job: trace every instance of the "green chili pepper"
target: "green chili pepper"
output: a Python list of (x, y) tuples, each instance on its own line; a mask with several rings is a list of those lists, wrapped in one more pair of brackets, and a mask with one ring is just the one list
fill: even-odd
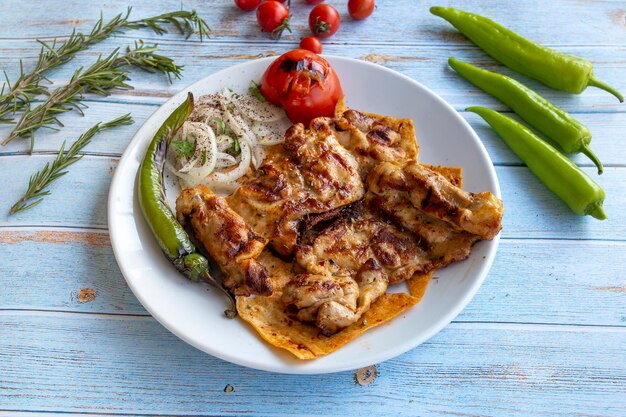
[(616, 90), (594, 77), (591, 62), (537, 44), (523, 37), (485, 17), (453, 8), (439, 7), (431, 7), (429, 12), (446, 20), (492, 57), (512, 69), (539, 81), (552, 88), (578, 94), (590, 85), (606, 90), (623, 102), (623, 96)]
[(187, 277), (193, 281), (205, 280), (211, 283), (228, 295), (232, 307), (224, 312), (229, 317), (234, 317), (236, 313), (233, 300), (229, 293), (211, 277), (208, 259), (196, 252), (195, 247), (183, 227), (176, 219), (166, 202), (163, 181), (163, 169), (168, 145), (173, 133), (180, 128), (193, 109), (193, 95), (189, 93), (187, 100), (180, 105), (166, 120), (156, 133), (149, 145), (139, 169), (138, 188), (138, 196), (139, 204), (145, 219), (164, 253), (177, 269)]
[(603, 171), (602, 163), (589, 147), (591, 136), (589, 129), (568, 113), (556, 106), (534, 91), (515, 80), (504, 75), (478, 68), (474, 66), (451, 57), (448, 62), (453, 69), (471, 83), (493, 96), (509, 107), (524, 120), (556, 143), (567, 153), (582, 153), (589, 157), (597, 167), (600, 175)]
[(575, 214), (582, 215), (590, 215), (595, 218), (602, 220), (607, 218), (602, 206), (605, 196), (604, 190), (583, 171), (556, 149), (533, 133), (530, 129), (513, 119), (488, 108), (480, 107), (471, 107), (466, 110), (481, 116), (498, 134), (509, 147), (525, 162), (528, 167), (546, 186), (566, 203)]

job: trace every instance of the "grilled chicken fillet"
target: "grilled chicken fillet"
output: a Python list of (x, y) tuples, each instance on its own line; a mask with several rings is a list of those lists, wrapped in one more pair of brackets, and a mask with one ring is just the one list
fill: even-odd
[(361, 199), (364, 194), (364, 185), (358, 174), (359, 165), (351, 153), (338, 143), (334, 131), (330, 126), (333, 119), (317, 118), (312, 121), (308, 130), (301, 124), (294, 125), (286, 131), (284, 144), (268, 150), (268, 155), (257, 171), (227, 198), (229, 205), (246, 220), (255, 231), (268, 239), (272, 248), (284, 257), (292, 254), (297, 240), (299, 224), (302, 218), (308, 214), (321, 213)]
[(196, 187), (183, 190), (176, 203), (177, 219), (183, 226), (190, 225), (195, 237), (202, 245), (206, 251), (219, 266), (224, 274), (224, 286), (238, 295), (245, 295), (254, 294), (269, 295), (273, 292), (272, 284), (265, 267), (255, 259), (261, 252), (267, 243), (266, 239), (253, 231), (239, 215), (229, 208), (225, 198), (214, 194), (206, 186), (200, 185)]
[(391, 205), (407, 201), (411, 204), (414, 210), (408, 211), (413, 215), (417, 210), (429, 218), (445, 223), (458, 232), (464, 232), (475, 235), (482, 239), (492, 239), (500, 231), (503, 211), (502, 202), (490, 192), (474, 193), (467, 192), (454, 185), (442, 175), (427, 167), (412, 161), (404, 166), (385, 162), (378, 165), (368, 176), (367, 183), (368, 194), (383, 197), (388, 202), (386, 211), (394, 210)]

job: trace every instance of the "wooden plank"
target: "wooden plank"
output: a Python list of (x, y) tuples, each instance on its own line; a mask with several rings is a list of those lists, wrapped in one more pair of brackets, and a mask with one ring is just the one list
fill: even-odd
[[(514, 416), (577, 415), (622, 416), (626, 411), (623, 383), (626, 378), (624, 329), (593, 327), (453, 324), (418, 348), (378, 366), (378, 377), (367, 388), (355, 384), (353, 372), (305, 377), (264, 373), (225, 363), (186, 345), (150, 318), (119, 318), (108, 316), (42, 313), (24, 314), (0, 313), (0, 331), (12, 337), (0, 337), (0, 402), (5, 410), (27, 410), (172, 415), (232, 415), (255, 414), (271, 416), (304, 415), (349, 415), (359, 408), (379, 416), (450, 415), (510, 415)], [(225, 393), (227, 384), (235, 389)]]
[[(626, 278), (621, 271), (626, 263), (626, 242), (590, 242), (503, 239), (492, 271), (475, 298), (455, 321), (576, 324), (614, 326), (626, 326)], [(56, 229), (13, 230), (1, 229), (0, 234), (0, 294), (0, 310), (48, 310), (94, 313), (148, 315), (129, 289), (116, 264), (106, 232)], [(39, 259), (37, 263), (23, 262), (35, 258)], [(436, 277), (430, 285), (439, 285)]]
[[(43, 132), (38, 134), (35, 149), (36, 153), (56, 153), (65, 139), (71, 144), (85, 131), (99, 121), (110, 120), (128, 112), (132, 114), (135, 121), (134, 125), (122, 127), (100, 133), (86, 149), (83, 153), (120, 156), (137, 130), (156, 109), (153, 105), (101, 102), (90, 102), (85, 118), (75, 115), (63, 116), (67, 126), (56, 132)], [(626, 155), (626, 141), (620, 139), (616, 132), (626, 131), (626, 112), (622, 113), (580, 113), (575, 115), (579, 120), (589, 127), (593, 134), (592, 147), (606, 166), (624, 166), (624, 155)], [(461, 112), (481, 138), (495, 165), (520, 165), (521, 162), (498, 137), (492, 129), (478, 116), (472, 113)], [(29, 144), (28, 139), (16, 139), (6, 146), (0, 148), (0, 156), (28, 152)], [(573, 160), (581, 166), (590, 167), (593, 165), (588, 158), (582, 155), (574, 155)], [(9, 133), (10, 127), (0, 124), (0, 138)]]
[[(461, 0), (442, 0), (435, 4), (462, 8), (485, 15), (536, 41), (552, 45), (624, 45), (624, 16), (626, 12), (623, 1), (615, 0), (589, 3), (565, 0), (521, 2), (512, 0), (495, 2), (474, 2), (470, 4)], [(442, 44), (447, 43), (464, 44), (465, 40), (445, 22), (428, 13), (429, 3), (416, 3), (410, 0), (377, 0), (377, 9), (372, 17), (364, 21), (355, 21), (347, 15), (346, 0), (332, 2), (342, 16), (342, 27), (329, 42), (356, 44), (365, 43)], [(1, 38), (12, 39), (60, 36), (69, 34), (74, 26), (87, 32), (98, 17), (98, 6), (90, 7), (71, 8), (71, 13), (63, 0), (46, 1), (46, 7), (35, 7), (29, 8), (4, 2), (0, 6), (0, 12), (6, 23), (0, 33)], [(207, 21), (213, 30), (212, 38), (217, 41), (238, 43), (244, 40), (269, 40), (269, 35), (260, 32), (254, 13), (240, 12), (230, 0), (212, 1), (209, 8), (203, 0), (186, 0), (183, 5), (185, 9), (195, 8)], [(308, 13), (311, 7), (300, 1), (292, 1), (292, 22), (293, 34), (285, 34), (280, 45), (294, 45), (301, 37), (310, 34), (307, 23)], [(133, 20), (177, 9), (180, 6), (164, 0), (134, 4)], [(101, 6), (107, 18), (126, 10), (128, 3), (123, 0), (112, 0)], [(158, 37), (147, 31), (137, 33), (147, 39), (170, 39), (179, 37), (174, 34)]]
[[(504, 108), (462, 79), (446, 66), (450, 56), (515, 77), (568, 111), (583, 112), (622, 112), (626, 111), (609, 93), (596, 88), (588, 88), (581, 96), (555, 91), (501, 66), (474, 46), (444, 45), (439, 46), (427, 45), (408, 46), (396, 44), (356, 44), (347, 49), (344, 43), (327, 45), (325, 53), (351, 57), (381, 64), (417, 80), (435, 91), (460, 111), (471, 105), (486, 104)], [(136, 71), (131, 74), (134, 90), (127, 92), (118, 92), (108, 98), (95, 97), (94, 100), (113, 100), (136, 103), (159, 104), (188, 85), (214, 72), (251, 59), (280, 54), (287, 51), (288, 47), (271, 43), (247, 43), (229, 44), (209, 42), (201, 43), (178, 41), (160, 42), (161, 53), (171, 57), (179, 64), (185, 66), (182, 79), (169, 84), (164, 76)], [(626, 92), (626, 78), (621, 76), (626, 70), (626, 47), (612, 47), (563, 46), (559, 50), (584, 57), (593, 62), (597, 76), (617, 89)], [(15, 79), (19, 70), (19, 60), (23, 58), (26, 69), (35, 65), (40, 45), (33, 41), (0, 40), (0, 69), (6, 69), (10, 79)], [(81, 54), (73, 61), (50, 74), (50, 80), (65, 83), (77, 67), (90, 65), (96, 60), (98, 53), (107, 53), (116, 47), (131, 45), (134, 39), (117, 38), (109, 40), (89, 51)]]
[[(609, 217), (608, 221), (598, 221), (592, 218), (576, 216), (524, 167), (498, 166), (497, 171), (502, 190), (505, 209), (503, 237), (511, 238), (626, 239), (626, 211), (622, 210), (626, 203), (626, 194), (622, 192), (626, 186), (626, 167), (607, 168), (602, 176), (598, 177), (592, 168), (585, 168), (606, 189), (607, 199), (604, 206)], [(0, 226), (20, 225), (106, 228), (106, 204), (109, 185), (118, 160), (117, 158), (87, 156), (70, 168), (69, 173), (51, 187), (52, 192), (41, 205), (25, 212), (9, 216), (8, 209), (23, 193), (26, 188), (29, 176), (54, 157), (46, 155), (31, 156), (0, 156), (0, 183), (5, 185), (0, 201)]]

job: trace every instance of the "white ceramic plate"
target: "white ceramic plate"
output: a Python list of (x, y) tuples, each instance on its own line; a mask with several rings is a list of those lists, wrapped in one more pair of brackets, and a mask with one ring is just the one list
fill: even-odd
[[(138, 131), (119, 162), (109, 193), (108, 218), (111, 241), (118, 264), (132, 291), (147, 310), (163, 325), (173, 333), (196, 348), (227, 361), (249, 367), (276, 372), (303, 374), (327, 373), (355, 369), (387, 360), (417, 346), (438, 332), (454, 319), (473, 297), (490, 270), (498, 245), (498, 237), (491, 241), (477, 243), (469, 259), (435, 272), (438, 280), (431, 282), (422, 301), (407, 312), (388, 323), (372, 330), (330, 355), (311, 361), (300, 361), (262, 341), (241, 319), (229, 320), (224, 317), (225, 302), (218, 292), (203, 284), (195, 284), (184, 279), (165, 258), (142, 217), (135, 194), (135, 177), (149, 142), (166, 117), (184, 100), (189, 90), (197, 96), (230, 87), (237, 91), (246, 91), (251, 80), (258, 80), (273, 58), (266, 58), (240, 64), (210, 75), (177, 94), (155, 112)], [(464, 119), (440, 97), (414, 80), (378, 65), (346, 58), (327, 56), (339, 75), (349, 107), (364, 111), (414, 119), (420, 150), (420, 161), (425, 163), (464, 167), (464, 188), (471, 191), (490, 191), (500, 196), (499, 184), (491, 160), (476, 134)]]

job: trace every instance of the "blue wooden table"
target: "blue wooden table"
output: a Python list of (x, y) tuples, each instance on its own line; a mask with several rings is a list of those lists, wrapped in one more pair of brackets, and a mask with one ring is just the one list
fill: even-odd
[[(410, 0), (380, 1), (372, 18), (358, 23), (347, 17), (346, 1), (329, 1), (341, 11), (344, 25), (324, 46), (325, 52), (377, 62), (422, 82), (452, 104), (479, 133), (497, 169), (506, 210), (501, 244), (493, 269), (474, 300), (453, 323), (422, 346), (378, 366), (378, 376), (368, 387), (355, 384), (353, 372), (315, 376), (288, 376), (255, 371), (220, 361), (183, 343), (152, 319), (129, 291), (114, 259), (107, 233), (106, 202), (109, 184), (120, 156), (138, 127), (169, 96), (204, 76), (243, 61), (281, 53), (296, 46), (298, 40), (307, 33), (306, 16), (310, 7), (300, 0), (292, 0), (294, 33), (277, 42), (259, 31), (253, 13), (239, 12), (230, 1), (182, 1), (184, 9), (196, 8), (213, 29), (211, 40), (201, 43), (195, 37), (186, 41), (174, 33), (160, 37), (146, 31), (127, 32), (88, 50), (49, 77), (55, 82), (66, 82), (76, 67), (92, 63), (99, 53), (139, 40), (158, 41), (163, 52), (185, 66), (183, 78), (170, 85), (163, 77), (133, 71), (134, 90), (103, 97), (88, 97), (85, 117), (66, 113), (61, 118), (66, 127), (57, 133), (39, 133), (33, 156), (26, 155), (27, 143), (18, 139), (0, 151), (0, 416), (61, 415), (215, 415), (528, 416), (569, 415), (626, 416), (626, 105), (593, 87), (578, 96), (555, 92), (523, 77), (516, 77), (575, 115), (593, 131), (593, 148), (605, 163), (605, 172), (597, 181), (606, 189), (608, 221), (577, 217), (544, 188), (478, 117), (463, 111), (469, 105), (486, 105), (505, 111), (504, 107), (462, 80), (445, 66), (450, 55), (509, 74), (445, 23), (427, 12), (434, 3)], [(484, 14), (542, 43), (593, 61), (598, 77), (626, 93), (626, 2), (614, 1), (508, 1), (440, 1)], [(74, 27), (88, 32), (102, 10), (107, 19), (133, 5), (134, 19), (180, 8), (181, 1), (4, 1), (0, 2), (0, 66), (14, 80), (22, 58), (26, 69), (33, 67), (39, 48), (35, 40), (66, 36)], [(102, 133), (85, 150), (85, 157), (57, 184), (43, 204), (22, 214), (7, 216), (8, 208), (25, 190), (29, 175), (50, 161), (64, 139), (71, 141), (95, 123), (130, 111), (137, 124)], [(574, 158), (591, 174), (595, 171), (586, 158)], [(2, 138), (10, 128), (0, 128)]]

